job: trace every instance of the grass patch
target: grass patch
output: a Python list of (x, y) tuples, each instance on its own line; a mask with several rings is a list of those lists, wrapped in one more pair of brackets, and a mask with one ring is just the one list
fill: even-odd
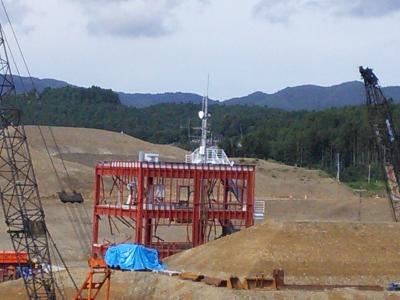
[(333, 176), (331, 176), (326, 172), (322, 170), (319, 170), (318, 173), (319, 177), (326, 178), (330, 178)]
[(347, 185), (354, 190), (365, 190), (368, 196), (371, 196), (379, 194), (384, 194), (386, 191), (386, 186), (384, 181), (376, 181), (374, 180), (369, 183), (366, 181), (361, 181), (345, 182), (346, 186)]

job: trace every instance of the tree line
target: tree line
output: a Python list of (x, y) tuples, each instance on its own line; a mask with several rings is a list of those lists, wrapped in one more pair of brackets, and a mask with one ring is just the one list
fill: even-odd
[[(371, 179), (383, 179), (375, 142), (367, 120), (365, 107), (356, 107), (334, 108), (316, 112), (302, 111), (287, 111), (257, 106), (236, 106), (218, 104), (210, 106), (210, 128), (213, 136), (231, 157), (250, 157), (275, 160), (290, 165), (322, 169), (331, 174), (335, 174), (338, 152), (340, 157), (342, 180), (350, 182), (366, 179), (370, 170)], [(97, 87), (87, 88), (66, 87), (58, 89), (45, 89), (38, 99), (34, 93), (28, 94), (6, 99), (7, 105), (19, 107), (23, 112), (23, 120), (25, 124), (31, 124), (96, 128), (126, 133), (153, 143), (172, 144), (188, 149), (196, 147), (188, 133), (194, 134), (196, 127), (201, 125), (197, 115), (200, 105), (192, 104), (160, 104), (144, 108), (127, 107), (121, 104), (117, 94)], [(399, 106), (393, 105), (395, 127), (399, 128)]]

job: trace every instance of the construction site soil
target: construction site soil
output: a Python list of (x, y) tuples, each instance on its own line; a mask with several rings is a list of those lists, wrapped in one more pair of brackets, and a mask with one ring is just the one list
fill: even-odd
[[(236, 275), (240, 277), (262, 273), (269, 276), (274, 268), (283, 268), (288, 283), (371, 284), (385, 285), (390, 281), (400, 281), (400, 229), (398, 224), (391, 222), (392, 217), (387, 199), (383, 196), (361, 197), (346, 186), (337, 182), (320, 171), (288, 166), (269, 161), (246, 159), (237, 159), (237, 163), (251, 163), (257, 165), (256, 182), (256, 198), (266, 200), (266, 220), (253, 227), (176, 255), (165, 260), (170, 269), (200, 272), (210, 276), (225, 277)], [(183, 161), (186, 151), (173, 146), (151, 144), (124, 134), (92, 129), (53, 127), (53, 132), (66, 163), (71, 180), (68, 179), (47, 127), (42, 128), (47, 138), (49, 148), (64, 188), (69, 186), (85, 194), (85, 204), (61, 204), (54, 195), (61, 189), (54, 174), (37, 128), (28, 126), (27, 130), (31, 151), (45, 210), (47, 224), (63, 255), (72, 269), (78, 283), (82, 281), (86, 272), (85, 261), (89, 253), (91, 229), (91, 190), (93, 182), (93, 167), (96, 161), (114, 159), (135, 160), (140, 150), (159, 153), (162, 161)], [(152, 273), (113, 272), (111, 293), (113, 299), (313, 299), (400, 299), (400, 295), (395, 293), (358, 291), (351, 289), (315, 292), (307, 291), (281, 291), (277, 292), (239, 291), (213, 287)], [(26, 299), (21, 281), (1, 283), (0, 299)], [(2, 216), (0, 220), (0, 250), (12, 250)], [(69, 296), (72, 292), (71, 283), (67, 280), (62, 280)], [(65, 277), (62, 271), (58, 276)], [(172, 228), (170, 234), (175, 234)]]

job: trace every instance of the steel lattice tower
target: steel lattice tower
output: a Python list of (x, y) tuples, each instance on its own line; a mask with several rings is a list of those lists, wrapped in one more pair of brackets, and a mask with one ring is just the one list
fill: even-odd
[(366, 100), (368, 119), (378, 146), (381, 158), (384, 163), (385, 172), (387, 180), (387, 186), (394, 219), (396, 221), (400, 221), (400, 194), (399, 190), (400, 168), (400, 147), (399, 140), (394, 127), (389, 102), (383, 94), (377, 78), (372, 69), (360, 67), (360, 72), (364, 81), (366, 96)]
[(26, 252), (32, 267), (32, 275), (23, 277), (29, 299), (55, 299), (55, 282), (52, 274), (48, 238), (48, 233), (45, 222), (45, 217), (32, 164), (31, 157), (24, 128), (21, 119), (20, 110), (6, 107), (5, 100), (16, 96), (14, 84), (7, 53), (7, 47), (4, 33), (0, 24), (0, 120), (1, 124), (0, 129), (0, 196), (5, 219), (15, 252)]

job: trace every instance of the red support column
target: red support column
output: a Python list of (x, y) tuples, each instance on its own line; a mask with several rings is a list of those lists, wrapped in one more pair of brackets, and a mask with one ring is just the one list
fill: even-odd
[(194, 184), (194, 199), (192, 217), (192, 241), (193, 247), (199, 245), (200, 235), (200, 208), (201, 186), (201, 180), (199, 175), (200, 171), (196, 169), (195, 173)]
[(145, 246), (151, 246), (152, 240), (152, 219), (150, 218), (146, 218), (145, 221), (145, 233), (144, 238)]
[[(146, 185), (146, 193), (147, 195), (146, 200), (146, 204), (144, 200), (143, 199), (143, 203), (145, 203), (145, 205), (152, 205), (152, 207), (155, 203), (155, 188), (157, 183), (158, 182), (154, 183), (154, 178), (150, 176), (147, 176)], [(145, 209), (143, 212), (142, 219), (144, 216), (144, 243), (147, 247), (151, 245), (152, 235), (152, 220), (151, 218), (147, 218), (147, 214)]]
[(247, 188), (248, 186), (247, 193), (246, 216), (246, 227), (250, 227), (250, 226), (254, 225), (253, 212), (254, 214), (254, 200), (255, 176), (255, 172), (248, 172), (247, 179)]
[(142, 244), (142, 235), (143, 217), (142, 210), (143, 212), (144, 198), (144, 192), (143, 194), (144, 188), (143, 167), (142, 163), (139, 164), (138, 185), (138, 192), (137, 211), (135, 221), (136, 219), (135, 236), (135, 243), (140, 244)]
[(93, 202), (94, 207), (92, 217), (92, 255), (94, 252), (94, 244), (98, 244), (99, 226), (99, 218), (96, 213), (96, 207), (99, 203), (100, 197), (100, 189), (101, 175), (97, 175), (97, 167), (95, 172), (94, 195)]

